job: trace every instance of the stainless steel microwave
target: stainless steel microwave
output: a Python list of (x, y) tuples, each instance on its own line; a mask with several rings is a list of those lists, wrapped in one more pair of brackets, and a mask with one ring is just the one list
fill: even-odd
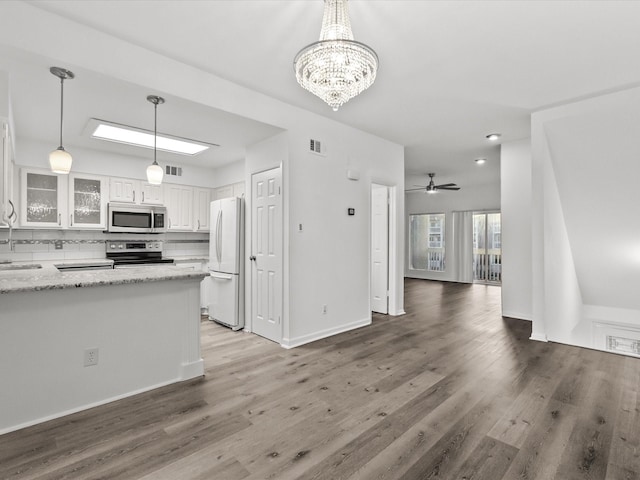
[(167, 217), (166, 207), (153, 205), (137, 205), (117, 203), (108, 203), (108, 232), (115, 232), (140, 233), (166, 233)]

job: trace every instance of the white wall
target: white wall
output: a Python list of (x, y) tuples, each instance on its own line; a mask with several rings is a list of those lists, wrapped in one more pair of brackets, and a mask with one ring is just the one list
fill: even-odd
[[(306, 119), (290, 130), (288, 191), (289, 197), (290, 301), (290, 336), (284, 342), (291, 346), (371, 323), (369, 258), (370, 254), (370, 194), (372, 182), (395, 187), (395, 216), (402, 225), (404, 206), (404, 153), (402, 147), (365, 133), (330, 121), (321, 117)], [(402, 226), (392, 232), (397, 251), (391, 268), (395, 268), (392, 274), (396, 303), (390, 306), (391, 313), (403, 312), (403, 294), (402, 267), (404, 231)], [(327, 154), (323, 157), (308, 152), (310, 138), (321, 140), (327, 147)], [(348, 180), (347, 173), (349, 169), (359, 171), (359, 181)], [(347, 216), (347, 208), (355, 208), (355, 216)], [(327, 314), (322, 314), (322, 305), (327, 305)], [(298, 231), (298, 224), (303, 224), (303, 232)]]
[(638, 275), (640, 224), (637, 220), (637, 206), (640, 202), (637, 179), (640, 175), (640, 136), (640, 88), (634, 88), (535, 113), (532, 117), (533, 197), (532, 249), (533, 253), (533, 339), (547, 339), (586, 347), (606, 349), (605, 335), (615, 334), (629, 339), (640, 339), (640, 279)]
[(445, 281), (458, 281), (456, 263), (456, 253), (454, 244), (453, 223), (453, 211), (467, 211), (500, 210), (500, 185), (496, 183), (471, 186), (460, 185), (461, 191), (444, 191), (433, 194), (418, 192), (406, 193), (406, 209), (405, 224), (406, 238), (408, 242), (409, 215), (429, 213), (445, 213), (445, 272), (434, 272), (410, 269), (409, 244), (404, 245), (406, 253), (405, 261), (406, 276), (412, 278), (420, 278)]
[(517, 141), (501, 145), (501, 175), (502, 251), (502, 312), (503, 316), (529, 320), (533, 319), (532, 292), (532, 204), (532, 178), (531, 139)]
[[(200, 278), (186, 280), (172, 280), (80, 288), (58, 289), (3, 294), (0, 312), (0, 377), (2, 381), (2, 407), (0, 411), (0, 434), (172, 383), (203, 375), (203, 366), (199, 345), (200, 308), (198, 303)], [(83, 367), (84, 351), (89, 348), (99, 348), (97, 366)]]
[[(290, 256), (288, 255), (289, 249), (288, 222), (288, 203), (287, 170), (283, 169), (288, 162), (289, 155), (288, 150), (288, 132), (283, 132), (247, 148), (247, 155), (245, 165), (245, 183), (246, 187), (245, 202), (245, 258), (250, 255), (252, 232), (251, 224), (252, 194), (252, 174), (261, 172), (275, 168), (282, 167), (282, 173), (283, 217), (282, 221), (283, 230), (281, 234), (283, 262), (282, 269), (283, 299), (282, 304), (275, 306), (281, 311), (276, 311), (275, 315), (281, 313), (283, 333), (283, 337), (287, 337), (289, 329), (289, 270)], [(250, 331), (252, 328), (251, 289), (252, 271), (253, 267), (252, 262), (245, 261), (245, 324)]]
[(240, 160), (217, 168), (213, 172), (213, 186), (217, 188), (218, 187), (224, 186), (240, 182), (245, 180), (245, 160)]
[[(140, 157), (120, 155), (103, 151), (75, 147), (69, 150), (73, 157), (73, 171), (76, 172), (110, 176), (118, 176), (146, 181), (146, 167), (151, 163), (152, 159), (145, 159)], [(22, 166), (49, 169), (48, 155), (55, 147), (50, 143), (29, 139), (22, 138), (18, 135), (17, 154), (15, 159), (16, 169)], [(218, 185), (216, 181), (217, 177), (215, 169), (203, 168), (190, 165), (181, 165), (176, 162), (171, 162), (177, 166), (183, 166), (183, 176), (164, 176), (163, 182), (212, 188)]]

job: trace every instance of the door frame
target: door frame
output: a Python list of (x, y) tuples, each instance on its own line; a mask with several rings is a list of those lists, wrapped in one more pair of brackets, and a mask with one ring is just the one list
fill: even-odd
[[(370, 295), (370, 309), (373, 313), (388, 314), (390, 301), (389, 297), (390, 293), (389, 282), (389, 239), (390, 235), (389, 222), (389, 199), (390, 193), (389, 186), (371, 183), (371, 192), (370, 203), (371, 207), (370, 223), (371, 227), (370, 236), (370, 262), (369, 266), (370, 278), (370, 283), (369, 287)], [(383, 263), (386, 267), (386, 271), (384, 275), (380, 275), (380, 279), (384, 278), (385, 283), (384, 302), (374, 302), (374, 285), (378, 278), (374, 278), (374, 254), (376, 239), (376, 232), (374, 232), (375, 220), (374, 208), (376, 203), (374, 199), (374, 192), (384, 191), (385, 198), (384, 203), (384, 208), (380, 209), (382, 211), (387, 210), (384, 216), (386, 221), (384, 225), (381, 225), (381, 231), (386, 236), (385, 245), (385, 251), (376, 258), (383, 258)], [(378, 309), (374, 309), (374, 303), (378, 305)], [(379, 304), (384, 303), (384, 308)]]
[[(372, 279), (371, 269), (372, 257), (372, 217), (373, 213), (372, 208), (372, 191), (375, 185), (388, 188), (388, 281), (387, 281), (389, 293), (388, 302), (388, 314), (393, 316), (402, 315), (406, 313), (403, 309), (399, 308), (398, 287), (398, 275), (396, 274), (399, 265), (398, 260), (398, 223), (397, 207), (398, 201), (397, 197), (398, 193), (398, 187), (385, 181), (373, 178), (369, 187), (369, 203), (368, 228), (369, 232), (368, 237), (368, 248), (369, 252), (368, 259), (368, 278), (369, 292)], [(371, 294), (369, 293), (369, 310), (371, 313)]]
[(245, 202), (245, 247), (244, 251), (245, 259), (245, 279), (244, 283), (245, 287), (245, 323), (244, 332), (253, 333), (253, 275), (254, 271), (253, 264), (249, 259), (252, 254), (253, 216), (253, 176), (258, 174), (277, 169), (280, 173), (280, 194), (281, 198), (280, 207), (280, 213), (282, 229), (279, 233), (281, 237), (280, 260), (281, 279), (280, 280), (280, 297), (279, 302), (281, 318), (281, 340), (280, 345), (284, 337), (285, 327), (285, 313), (284, 309), (285, 289), (285, 265), (284, 252), (286, 247), (285, 242), (286, 238), (285, 235), (286, 225), (284, 216), (285, 210), (285, 203), (284, 172), (283, 165), (279, 164), (263, 168), (249, 172), (246, 177), (245, 184), (248, 182), (248, 192), (243, 195)]

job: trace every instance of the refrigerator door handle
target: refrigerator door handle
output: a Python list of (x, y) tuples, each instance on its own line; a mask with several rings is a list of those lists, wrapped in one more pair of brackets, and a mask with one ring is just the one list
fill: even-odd
[(221, 246), (222, 238), (222, 231), (223, 211), (222, 208), (219, 212), (218, 233), (217, 243), (218, 253), (218, 259), (219, 263), (222, 263), (222, 244)]
[(219, 245), (221, 229), (221, 218), (222, 212), (223, 211), (219, 210), (217, 215), (216, 224), (216, 235), (215, 239), (216, 245), (216, 257), (218, 264), (219, 264), (221, 260), (220, 253)]

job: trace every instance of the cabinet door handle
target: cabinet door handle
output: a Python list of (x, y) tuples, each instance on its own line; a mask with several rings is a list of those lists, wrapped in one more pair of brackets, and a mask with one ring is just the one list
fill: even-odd
[(198, 221), (197, 226), (198, 224), (197, 229), (200, 230), (200, 221), (198, 218)]
[(10, 205), (12, 210), (8, 217), (9, 221), (10, 220), (15, 217), (17, 217), (17, 215), (15, 211), (15, 207), (12, 201), (10, 200), (8, 200), (9, 205)]
[(58, 225), (61, 226), (61, 215), (59, 212), (58, 219)]
[(144, 203), (145, 199), (145, 194), (143, 190), (142, 195), (142, 203)]
[(135, 202), (135, 195), (136, 197), (135, 193), (135, 189), (133, 192), (133, 202)]
[(73, 214), (70, 214), (70, 226), (73, 226)]

